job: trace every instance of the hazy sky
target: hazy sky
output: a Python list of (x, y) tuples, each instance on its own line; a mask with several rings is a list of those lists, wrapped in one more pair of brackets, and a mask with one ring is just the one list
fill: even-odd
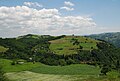
[(92, 34), (96, 33), (111, 32), (120, 32), (120, 0), (0, 0), (0, 37), (13, 37), (30, 33), (35, 34), (41, 34), (60, 35), (65, 34), (69, 35), (73, 34), (80, 35)]

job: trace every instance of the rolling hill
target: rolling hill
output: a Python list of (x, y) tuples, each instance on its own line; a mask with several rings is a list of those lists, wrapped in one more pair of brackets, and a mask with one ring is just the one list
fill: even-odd
[[(107, 42), (106, 42), (88, 37), (82, 36), (73, 36), (75, 35), (70, 36), (66, 36), (64, 35), (60, 36), (40, 35), (35, 35), (29, 34), (27, 35), (22, 36), (15, 38), (1, 38), (0, 41), (0, 49), (3, 51), (1, 52), (5, 51), (5, 53), (0, 54), (0, 62), (3, 66), (3, 69), (6, 73), (7, 71), (6, 75), (10, 80), (19, 81), (40, 81), (90, 81), (107, 81), (105, 80), (115, 81), (119, 80), (118, 76), (119, 76), (118, 72), (120, 68), (120, 49)], [(106, 75), (108, 75), (104, 77), (105, 76), (99, 76), (99, 74)], [(19, 60), (20, 61), (24, 62), (21, 64), (19, 64)], [(9, 48), (7, 51), (5, 49)]]
[[(29, 61), (35, 61), (43, 63), (49, 65), (62, 65), (60, 66), (68, 65), (76, 63), (77, 64), (83, 61), (88, 61), (88, 62), (93, 60), (92, 58), (91, 51), (95, 49), (98, 49), (97, 45), (100, 41), (89, 38), (82, 36), (67, 36), (63, 35), (59, 36), (41, 35), (37, 35), (27, 34), (29, 35), (20, 36), (16, 38), (10, 38), (0, 39), (0, 45), (4, 46), (5, 47), (10, 49), (4, 54), (0, 57), (4, 57), (10, 59), (23, 59)], [(31, 58), (32, 58), (32, 60), (28, 59)]]
[(67, 53), (67, 55), (72, 54), (77, 54), (77, 51), (80, 50), (88, 50), (97, 49), (97, 46), (96, 46), (99, 41), (100, 43), (100, 41), (88, 38), (81, 36), (66, 36), (60, 39), (49, 41), (51, 43), (50, 46), (50, 50), (56, 54), (62, 55), (62, 54), (66, 55)]

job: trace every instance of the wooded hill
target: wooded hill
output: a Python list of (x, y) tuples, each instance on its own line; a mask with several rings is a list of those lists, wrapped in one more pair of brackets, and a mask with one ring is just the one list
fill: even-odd
[(94, 34), (87, 37), (90, 37), (96, 39), (104, 40), (118, 47), (120, 47), (120, 32), (116, 32), (118, 33), (106, 33), (98, 34)]
[(98, 65), (103, 68), (102, 69), (101, 72), (105, 74), (112, 69), (118, 70), (120, 67), (120, 49), (112, 45), (107, 42), (98, 40), (91, 39), (87, 37), (79, 36), (73, 36), (75, 35), (69, 36), (64, 36), (66, 35), (59, 36), (41, 35), (35, 35), (30, 34), (22, 36), (15, 38), (0, 38), (0, 45), (1, 49), (6, 49), (6, 51), (0, 51), (0, 57), (2, 58), (14, 60), (13, 61), (12, 65), (16, 64), (16, 60), (21, 59), (23, 59), (29, 62), (31, 61), (32, 63), (39, 62), (49, 65), (59, 65), (63, 66), (73, 64), (78, 64), (83, 63), (97, 66)]

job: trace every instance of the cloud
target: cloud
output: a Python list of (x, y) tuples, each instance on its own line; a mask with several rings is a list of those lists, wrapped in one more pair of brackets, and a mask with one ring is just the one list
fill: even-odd
[(43, 7), (43, 5), (42, 5), (37, 2), (24, 2), (23, 4), (30, 7)]
[(75, 9), (71, 7), (75, 6), (74, 5), (74, 4), (68, 1), (65, 1), (64, 4), (64, 6), (59, 8), (62, 9), (69, 11), (73, 11)]
[(64, 5), (69, 6), (74, 6), (74, 4), (72, 2), (66, 1), (65, 0)]
[(32, 8), (26, 6), (22, 6), (10, 7), (9, 7), (4, 6), (0, 7), (0, 36), (7, 37), (11, 37), (26, 34), (30, 33), (39, 34), (46, 34), (55, 35), (66, 34), (70, 34), (74, 33), (77, 34), (81, 34), (88, 31), (94, 27), (96, 26), (96, 24), (93, 20), (93, 19), (89, 17), (75, 16), (62, 16), (62, 14), (58, 11), (60, 10), (54, 9), (40, 9), (40, 10)]
[(71, 8), (64, 6), (65, 7), (61, 7), (60, 9), (64, 9), (68, 11), (73, 11), (74, 9), (75, 8)]

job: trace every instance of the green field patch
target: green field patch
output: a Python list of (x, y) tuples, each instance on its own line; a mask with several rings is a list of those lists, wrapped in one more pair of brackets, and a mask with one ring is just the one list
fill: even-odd
[(83, 64), (73, 64), (75, 65), (63, 66), (53, 66), (43, 65), (36, 68), (34, 68), (31, 70), (30, 71), (38, 73), (48, 74), (52, 74), (67, 75), (98, 75), (100, 73), (100, 69), (97, 67), (92, 66)]
[(94, 66), (83, 64), (77, 64), (66, 66), (50, 66), (39, 63), (32, 64), (34, 63), (30, 62), (26, 62), (25, 64), (19, 65), (20, 64), (16, 65), (11, 65), (11, 60), (4, 59), (0, 59), (0, 63), (3, 65), (3, 69), (6, 73), (7, 71), (6, 76), (12, 81), (120, 81), (120, 78), (118, 78), (119, 75), (120, 74), (115, 71), (110, 71), (112, 72), (107, 73), (107, 76), (102, 76), (98, 75), (100, 74), (100, 68)]
[(37, 62), (34, 64), (31, 62), (27, 62), (23, 64), (21, 64), (11, 65), (12, 61), (10, 60), (4, 59), (0, 59), (0, 61), (3, 66), (3, 70), (6, 72), (13, 72), (24, 71), (28, 71), (28, 70), (33, 72), (47, 74), (57, 74), (62, 75), (60, 74), (65, 75), (80, 75), (78, 74), (87, 75), (85, 74), (90, 75), (98, 75), (100, 73), (100, 69), (97, 67), (89, 65), (83, 64), (76, 64), (65, 66), (51, 66), (42, 64)]
[[(88, 50), (97, 49), (97, 45), (96, 47), (97, 43), (98, 41), (99, 43), (99, 41), (92, 39), (81, 36), (66, 36), (63, 38), (51, 41), (48, 41), (51, 43), (49, 49), (50, 47), (50, 49), (53, 53), (61, 55), (64, 54), (64, 55), (77, 54), (77, 52), (81, 45), (83, 48), (79, 50)], [(74, 46), (74, 44), (74, 43), (76, 39), (79, 44), (75, 44)]]
[(5, 52), (9, 49), (2, 46), (0, 46), (0, 52)]
[(2, 64), (3, 68), (4, 71), (7, 72), (15, 72), (22, 71), (26, 71), (39, 66), (42, 65), (40, 63), (36, 63), (34, 64), (31, 62), (27, 62), (23, 64), (21, 64), (11, 65), (12, 61), (10, 60), (4, 59), (0, 59), (0, 64)]

